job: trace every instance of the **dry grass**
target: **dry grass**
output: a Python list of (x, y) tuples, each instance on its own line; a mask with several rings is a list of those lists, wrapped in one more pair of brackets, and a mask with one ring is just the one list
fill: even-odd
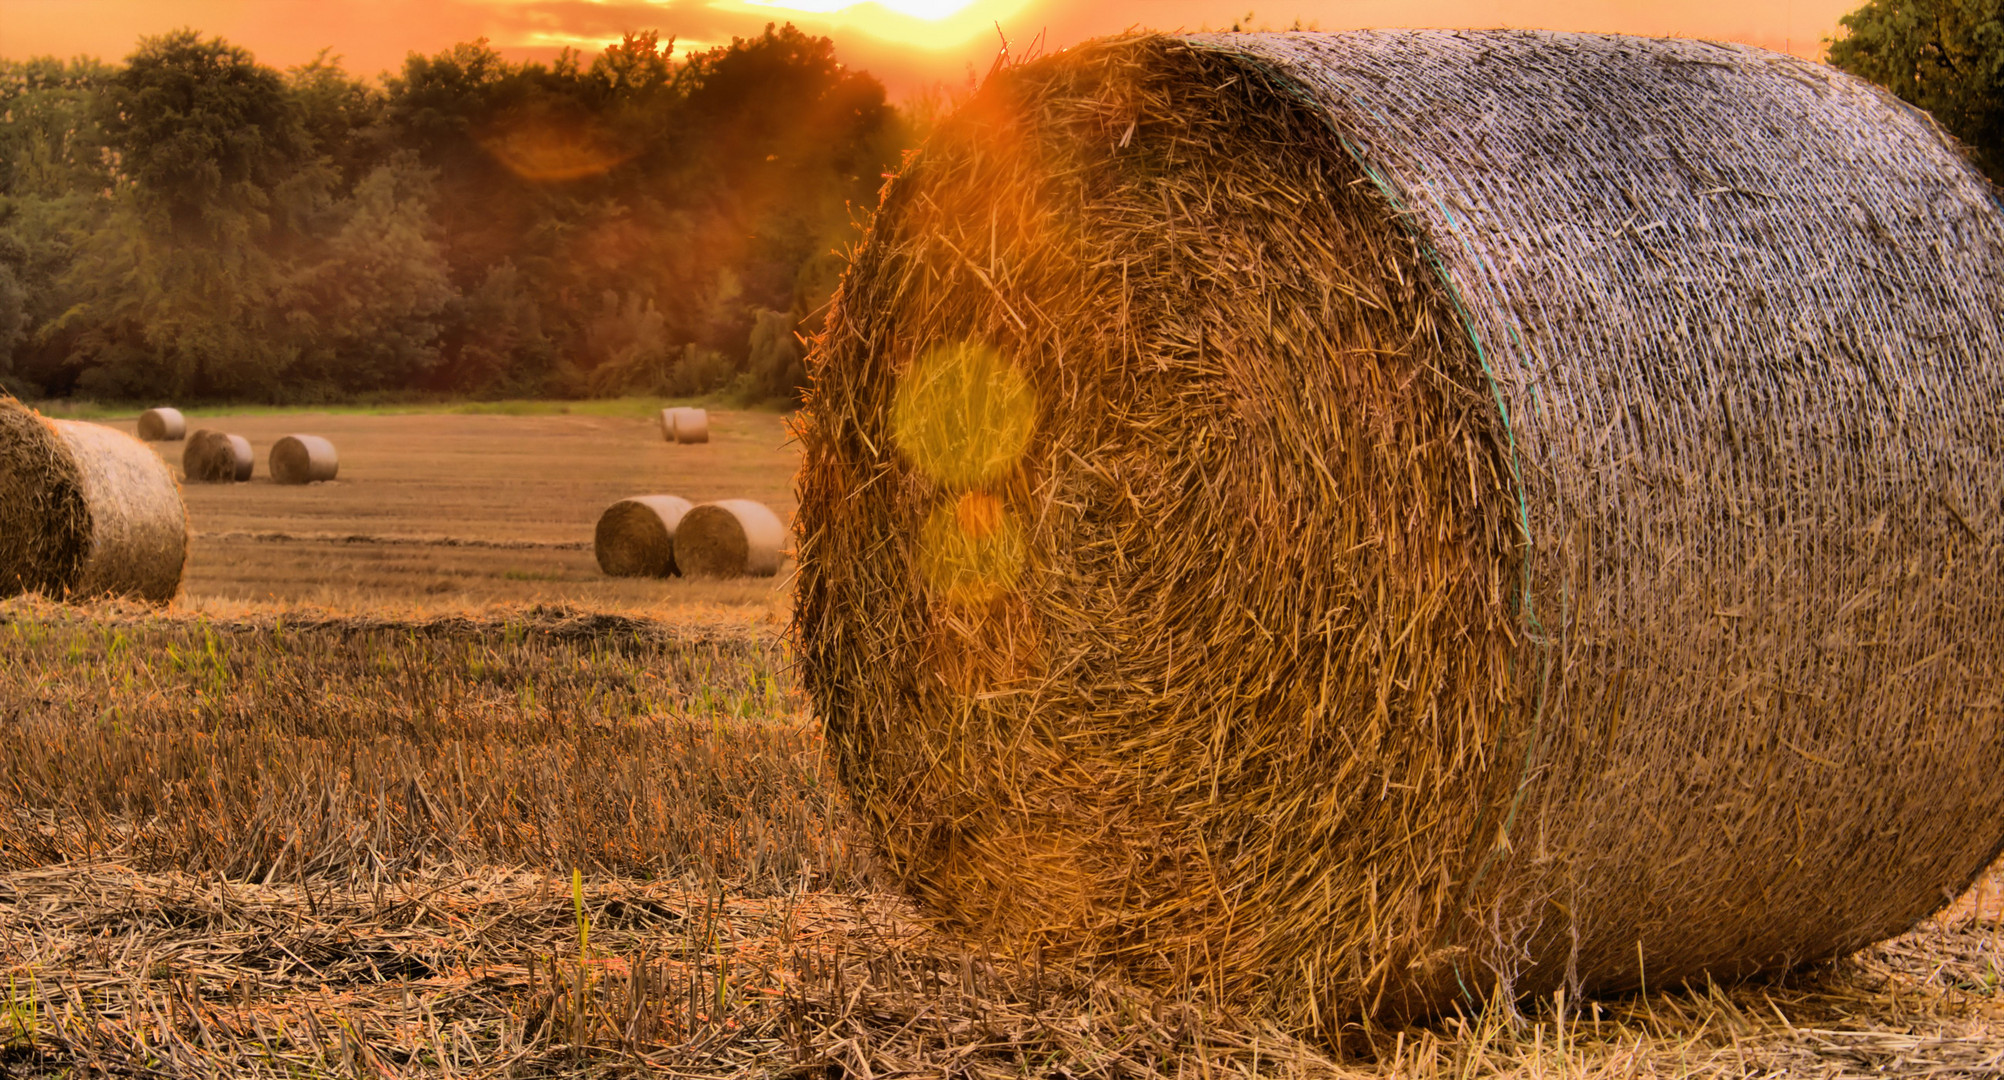
[(2000, 882), (1994, 879), (1915, 933), (1783, 983), (1685, 989), (1566, 1006), (1554, 1001), (1382, 1035), (1379, 1060), (1337, 1061), (1255, 1016), (1227, 1015), (1062, 968), (988, 958), (926, 922), (880, 887), (821, 765), (819, 743), (771, 634), (726, 618), (688, 627), (570, 609), (519, 609), (475, 617), (156, 613), (134, 606), (82, 610), (19, 600), (0, 605), (0, 1076), (441, 1076), (1188, 1077), (1994, 1076), (2004, 1055), (1998, 1020)]

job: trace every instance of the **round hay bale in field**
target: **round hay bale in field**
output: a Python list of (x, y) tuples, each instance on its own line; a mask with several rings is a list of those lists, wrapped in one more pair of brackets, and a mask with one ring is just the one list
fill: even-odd
[(674, 533), (674, 556), (678, 572), (685, 576), (725, 578), (749, 576), (770, 576), (777, 573), (783, 561), (786, 530), (779, 518), (767, 507), (752, 500), (724, 500), (695, 506), (682, 517)]
[(663, 415), (664, 433), (669, 440), (678, 443), (707, 443), (709, 439), (709, 424), (707, 411), (701, 408), (687, 407), (665, 409)]
[(608, 507), (600, 516), (595, 529), (594, 552), (601, 572), (614, 577), (667, 577), (676, 575), (675, 538), (678, 524), (692, 506), (687, 500), (671, 495), (650, 495), (622, 499)]
[(163, 407), (145, 410), (139, 417), (137, 423), (137, 434), (140, 439), (146, 441), (174, 441), (182, 439), (186, 432), (186, 422), (182, 413), (172, 408)]
[(1253, 1006), (1302, 1029), (1401, 1021), (1501, 993), (1593, 992), (1744, 975), (1843, 953), (1906, 929), (1966, 886), (2004, 841), (2004, 716), (1995, 643), (2004, 626), (2004, 215), (1984, 182), (1921, 115), (1830, 68), (1738, 45), (1533, 32), (1372, 31), (1129, 38), (1086, 45), (996, 76), (890, 182), (815, 348), (802, 473), (796, 625), (804, 677), (839, 771), (889, 864), (922, 904), (984, 937)]
[(274, 444), (268, 458), (269, 472), (274, 482), (282, 484), (302, 484), (334, 480), (338, 472), (338, 458), (334, 447), (327, 439), (312, 435), (293, 434), (283, 437)]
[(254, 465), (254, 456), (248, 440), (242, 436), (205, 429), (199, 429), (189, 435), (185, 443), (182, 462), (185, 481), (192, 483), (231, 483), (249, 481)]
[(32, 591), (56, 598), (78, 599), (117, 595), (161, 603), (171, 600), (179, 586), (186, 553), (186, 517), (179, 490), (167, 465), (145, 445), (120, 431), (94, 424), (46, 419), (14, 400), (0, 396), (0, 596)]

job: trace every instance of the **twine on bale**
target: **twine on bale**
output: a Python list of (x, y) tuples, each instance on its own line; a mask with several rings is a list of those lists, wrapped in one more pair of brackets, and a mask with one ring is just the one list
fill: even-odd
[(46, 419), (12, 399), (0, 395), (0, 597), (31, 590), (60, 600), (122, 595), (161, 604), (171, 600), (178, 588), (186, 553), (186, 515), (171, 472), (155, 453), (122, 432), (94, 424)]
[(186, 431), (185, 417), (177, 409), (162, 407), (145, 410), (139, 417), (136, 426), (137, 436), (143, 441), (173, 441), (182, 439)]
[(678, 524), (692, 506), (687, 500), (671, 495), (651, 495), (622, 499), (608, 507), (598, 519), (594, 537), (595, 558), (602, 572), (615, 577), (669, 577), (678, 574), (675, 558), (675, 536)]
[(205, 429), (199, 429), (189, 435), (185, 443), (182, 461), (184, 478), (190, 483), (232, 483), (249, 481), (254, 467), (254, 456), (248, 440), (242, 436)]
[(804, 677), (841, 776), (903, 885), (929, 909), (981, 938), (1248, 1006), (1333, 1040), (1501, 993), (1599, 992), (1780, 969), (1898, 933), (1960, 891), (2004, 842), (2004, 709), (1996, 694), (2004, 444), (2004, 222), (1983, 181), (1921, 117), (1828, 68), (1737, 45), (1529, 32), (1375, 32), (1114, 39), (1006, 71), (940, 127), (887, 190), (814, 350), (802, 473), (796, 625)]
[(286, 436), (275, 442), (268, 457), (268, 466), (273, 482), (281, 484), (304, 484), (334, 480), (338, 473), (338, 456), (331, 442), (320, 436), (295, 434)]
[(724, 500), (695, 506), (682, 516), (674, 534), (674, 554), (677, 571), (684, 576), (723, 578), (776, 575), (783, 561), (786, 530), (778, 517), (766, 506), (751, 500)]

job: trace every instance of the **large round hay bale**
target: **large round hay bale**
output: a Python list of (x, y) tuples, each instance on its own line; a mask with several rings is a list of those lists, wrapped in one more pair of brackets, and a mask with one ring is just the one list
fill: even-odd
[(775, 575), (783, 562), (786, 529), (776, 514), (764, 505), (750, 500), (726, 500), (694, 506), (681, 518), (673, 537), (677, 571), (685, 576), (723, 578)]
[(671, 495), (651, 495), (627, 498), (614, 503), (601, 514), (595, 529), (594, 552), (601, 571), (610, 577), (667, 577), (676, 575), (675, 538), (678, 524), (692, 506), (687, 500)]
[(186, 422), (182, 413), (173, 408), (161, 407), (146, 410), (139, 415), (136, 431), (139, 438), (146, 441), (174, 441), (182, 439), (186, 432)]
[(186, 554), (186, 518), (179, 492), (167, 464), (140, 442), (120, 431), (94, 424), (46, 419), (10, 398), (0, 397), (0, 596), (34, 590), (50, 597), (78, 599), (117, 594), (164, 604), (178, 589)]
[(701, 408), (689, 407), (677, 407), (664, 410), (662, 416), (664, 436), (668, 441), (680, 443), (707, 443), (709, 439), (709, 424), (707, 411)]
[(334, 447), (327, 439), (313, 435), (295, 434), (283, 437), (274, 443), (268, 458), (269, 472), (274, 482), (282, 484), (302, 484), (334, 480), (338, 472), (338, 458)]
[(185, 443), (182, 462), (184, 479), (191, 483), (231, 483), (248, 481), (253, 473), (254, 457), (249, 441), (242, 436), (208, 429), (199, 429), (189, 435)]
[(2004, 716), (1996, 651), (2004, 608), (2004, 217), (1984, 182), (1919, 114), (1827, 67), (1745, 47), (1545, 32), (1378, 32), (1127, 39), (1084, 46), (998, 75), (891, 182), (816, 347), (802, 472), (796, 624), (804, 676), (839, 770), (889, 865), (924, 906), (1000, 943), (1106, 965), (1165, 988), (1200, 988), (1304, 1028), (1412, 1018), (1484, 997), (1730, 978), (1838, 954), (1903, 930), (1964, 888), (2004, 841)]

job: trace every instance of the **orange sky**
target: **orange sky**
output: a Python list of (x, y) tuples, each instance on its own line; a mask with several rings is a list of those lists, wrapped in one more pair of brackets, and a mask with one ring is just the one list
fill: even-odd
[(1052, 0), (697, 0), (0, 0), (0, 56), (92, 54), (114, 60), (127, 54), (138, 37), (188, 25), (248, 47), (266, 63), (282, 67), (304, 62), (325, 46), (344, 57), (349, 70), (366, 75), (398, 67), (408, 51), (430, 52), (483, 35), (513, 57), (549, 57), (567, 43), (593, 52), (625, 28), (653, 28), (699, 47), (758, 32), (767, 21), (793, 21), (804, 29), (834, 37), (844, 62), (876, 72), (896, 94), (989, 68), (998, 50), (997, 22), (1020, 56), (1040, 36), (1050, 49), (1135, 26), (1167, 30), (1225, 26), (1252, 8), (1255, 23), (1282, 28), (1298, 20), (1324, 30), (1371, 26), (1539, 27), (1728, 39), (1820, 57), (1824, 38), (1836, 34), (1838, 18), (1864, 0), (1296, 0), (1105, 0), (1093, 4)]

